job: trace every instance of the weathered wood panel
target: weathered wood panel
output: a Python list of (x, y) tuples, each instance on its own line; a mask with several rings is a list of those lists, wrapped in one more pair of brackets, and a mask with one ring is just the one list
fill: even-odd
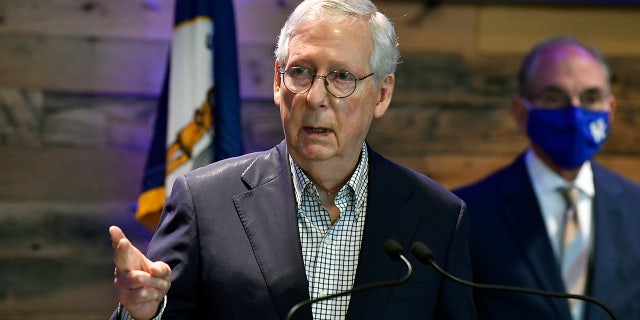
[(146, 158), (146, 151), (128, 151), (124, 150), (66, 147), (27, 148), (21, 147), (0, 147), (0, 154), (5, 155), (5, 159), (0, 167), (0, 202), (38, 202), (43, 201), (86, 202), (124, 200), (128, 200), (135, 205), (136, 195), (140, 191), (143, 168)]
[(73, 202), (0, 203), (0, 280), (3, 284), (0, 288), (0, 312), (5, 320), (32, 319), (62, 319), (81, 320), (106, 319), (117, 305), (112, 283), (113, 279), (112, 249), (107, 230), (109, 225), (121, 225), (133, 243), (145, 251), (150, 233), (133, 220), (129, 202), (105, 202), (83, 203)]
[(134, 93), (156, 95), (160, 92), (168, 51), (168, 42), (163, 42), (86, 37), (64, 37), (0, 35), (0, 72), (0, 87), (12, 87), (90, 93)]
[(169, 40), (172, 25), (174, 0), (17, 0), (3, 0), (0, 4), (0, 35), (44, 36), (112, 38), (134, 39), (138, 41), (156, 41), (165, 42)]
[[(139, 41), (115, 38), (80, 38), (4, 35), (0, 35), (0, 46), (6, 50), (0, 50), (0, 87), (14, 87), (69, 92), (159, 95), (170, 46), (169, 42)], [(246, 99), (272, 99), (274, 57), (272, 44), (246, 43), (238, 45), (238, 56), (241, 96)]]
[(81, 95), (70, 95), (3, 89), (0, 93), (0, 152), (4, 157), (0, 170), (0, 202), (77, 201), (103, 201), (126, 200), (135, 201), (135, 195), (139, 192), (142, 172), (150, 139), (155, 110), (155, 99), (148, 98)]
[(240, 85), (240, 92), (243, 100), (273, 100), (273, 77), (275, 64), (274, 49), (274, 44), (246, 43), (238, 45), (238, 65)]
[(4, 0), (0, 8), (0, 56), (0, 86), (79, 92), (159, 94), (164, 74), (172, 25), (174, 0), (145, 0), (141, 1), (119, 0), (100, 1), (68, 0), (47, 1), (39, 0)]
[(640, 6), (601, 6), (593, 7), (576, 5), (520, 6), (498, 5), (486, 5), (481, 8), (480, 12), (478, 32), (478, 48), (480, 53), (520, 53), (528, 51), (532, 45), (546, 38), (557, 35), (566, 34), (574, 35), (586, 43), (598, 46), (607, 56), (631, 56), (640, 54)]
[[(422, 156), (405, 157), (401, 156), (387, 155), (392, 159), (409, 167), (415, 170), (426, 174), (446, 187), (451, 189), (467, 185), (481, 179), (494, 172), (500, 168), (511, 163), (519, 153), (509, 154), (475, 154), (471, 155), (457, 154), (437, 154), (435, 153)], [(599, 163), (624, 176), (636, 182), (640, 183), (640, 172), (638, 168), (640, 165), (640, 156), (630, 156), (598, 155), (595, 160)]]
[(411, 3), (403, 2), (385, 1), (379, 3), (379, 9), (391, 19), (395, 26), (401, 51), (406, 52), (432, 51), (441, 52), (452, 52), (471, 55), (476, 52), (477, 39), (478, 7), (470, 4), (453, 4), (449, 3), (441, 4), (433, 8), (429, 8), (418, 2)]
[(263, 45), (270, 45), (273, 49), (278, 35), (284, 23), (299, 1), (295, 0), (262, 1), (250, 0), (234, 0), (234, 6), (236, 19), (237, 37), (239, 44), (245, 44), (249, 43)]

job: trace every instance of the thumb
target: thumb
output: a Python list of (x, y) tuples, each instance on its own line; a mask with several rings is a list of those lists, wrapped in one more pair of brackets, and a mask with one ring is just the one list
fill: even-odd
[(126, 238), (123, 232), (119, 227), (115, 226), (111, 226), (109, 229), (109, 233), (112, 241), (112, 245), (115, 249), (116, 248), (121, 239)]
[(120, 228), (115, 226), (111, 226), (109, 231), (114, 249), (114, 261), (116, 268), (119, 272), (126, 272), (136, 270), (149, 271), (152, 263), (128, 240)]

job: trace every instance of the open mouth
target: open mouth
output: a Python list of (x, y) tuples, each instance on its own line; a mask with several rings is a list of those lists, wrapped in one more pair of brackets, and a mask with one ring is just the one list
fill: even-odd
[(331, 132), (331, 130), (330, 129), (313, 127), (306, 127), (305, 130), (310, 133), (313, 134), (325, 134)]

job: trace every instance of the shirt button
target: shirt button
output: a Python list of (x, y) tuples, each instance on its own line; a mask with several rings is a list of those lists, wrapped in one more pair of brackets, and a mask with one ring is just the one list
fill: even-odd
[(319, 297), (322, 298), (326, 297), (328, 295), (326, 291), (322, 291), (320, 292), (319, 293)]
[(323, 239), (323, 242), (327, 245), (331, 245), (332, 242), (331, 238), (327, 237)]

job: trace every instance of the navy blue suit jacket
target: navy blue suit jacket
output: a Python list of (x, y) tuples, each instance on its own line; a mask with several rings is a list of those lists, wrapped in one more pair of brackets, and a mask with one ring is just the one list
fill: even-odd
[[(534, 191), (524, 163), (524, 154), (511, 164), (473, 185), (453, 191), (467, 203), (470, 228), (469, 234), (474, 280), (479, 283), (509, 285), (558, 292), (565, 292), (558, 265), (550, 243)], [(640, 319), (640, 186), (592, 162), (595, 187), (594, 212), (595, 235), (590, 274), (588, 282), (588, 294), (606, 303), (616, 314), (619, 319)], [(516, 293), (502, 293), (476, 289), (474, 296), (479, 319), (548, 319), (571, 320), (566, 299), (541, 297)], [(611, 319), (597, 305), (587, 304), (586, 320)]]
[[(285, 142), (272, 149), (218, 162), (188, 173), (176, 181), (157, 230), (149, 245), (148, 257), (152, 260), (162, 260), (171, 265), (173, 281), (163, 319), (284, 319), (292, 306), (301, 301), (309, 299), (308, 289), (298, 232), (295, 199)], [(414, 241), (422, 241), (432, 248), (438, 264), (463, 277), (470, 277), (470, 264), (467, 243), (467, 231), (463, 202), (452, 193), (425, 176), (390, 162), (369, 148), (369, 177), (367, 213), (355, 286), (397, 279), (407, 273), (403, 262), (391, 260), (384, 252), (383, 245), (387, 239), (395, 239), (407, 250)], [(408, 283), (398, 287), (372, 290), (352, 295), (347, 319), (476, 319), (471, 290), (443, 279), (430, 266), (420, 265), (407, 253), (414, 266), (414, 275)], [(311, 319), (310, 307), (302, 310), (300, 319)]]

